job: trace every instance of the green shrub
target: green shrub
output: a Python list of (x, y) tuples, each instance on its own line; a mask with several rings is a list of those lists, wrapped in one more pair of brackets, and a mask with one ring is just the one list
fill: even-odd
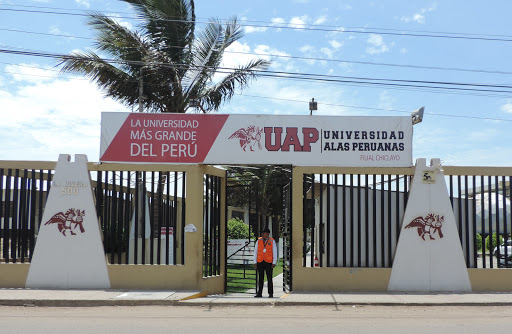
[(232, 218), (227, 222), (228, 232), (228, 239), (246, 239), (250, 236), (250, 239), (255, 239), (254, 233), (250, 230), (250, 226), (244, 223), (241, 219), (237, 218)]
[(482, 249), (482, 238), (481, 234), (477, 233), (476, 238), (476, 243), (477, 251), (481, 251)]
[(489, 236), (487, 236), (485, 240), (486, 248), (487, 250), (492, 251), (494, 250), (494, 248), (503, 243), (503, 236), (500, 235), (499, 238), (499, 243), (498, 240), (498, 235), (495, 233), (493, 233), (492, 236), (492, 242), (489, 242)]

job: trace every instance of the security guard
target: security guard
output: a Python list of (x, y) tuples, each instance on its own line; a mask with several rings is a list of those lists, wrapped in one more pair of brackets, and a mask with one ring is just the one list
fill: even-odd
[(277, 250), (275, 240), (269, 237), (270, 230), (266, 227), (262, 232), (262, 236), (255, 242), (254, 257), (254, 266), (258, 273), (258, 289), (255, 298), (262, 297), (262, 293), (264, 280), (264, 273), (266, 273), (268, 285), (269, 298), (273, 298), (273, 283), (272, 281), (273, 269), (276, 265), (277, 261)]

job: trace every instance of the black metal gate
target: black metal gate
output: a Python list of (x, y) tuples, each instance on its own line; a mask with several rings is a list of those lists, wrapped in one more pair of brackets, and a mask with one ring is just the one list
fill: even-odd
[[(286, 210), (288, 219), (284, 219), (283, 206), (290, 203), (290, 198), (289, 186), (291, 182), (291, 168), (282, 166), (260, 166), (256, 167), (233, 167), (227, 172), (226, 203), (226, 217), (227, 221), (226, 228), (227, 241), (226, 280), (226, 292), (252, 292), (257, 283), (256, 272), (253, 267), (253, 257), (254, 243), (259, 236), (260, 232), (263, 228), (269, 227), (275, 240), (279, 245), (283, 232), (287, 233), (290, 222), (290, 210)], [(292, 270), (288, 267), (285, 275), (289, 275)], [(287, 290), (291, 289), (289, 283), (285, 283)], [(288, 248), (288, 253), (290, 254), (292, 248)], [(285, 259), (289, 259), (289, 255), (285, 255)]]
[(290, 182), (283, 187), (283, 231), (282, 235), (283, 249), (283, 291), (287, 293), (292, 290), (292, 203), (291, 196), (292, 192), (291, 189), (292, 187)]
[(227, 256), (226, 265), (226, 292), (231, 293), (235, 292), (244, 293), (256, 288), (257, 279), (252, 260), (254, 243), (259, 231), (259, 221), (257, 212), (259, 212), (258, 187), (257, 183), (253, 182), (246, 184), (240, 184), (240, 179), (238, 173), (228, 172), (228, 181), (226, 189), (227, 202), (227, 222), (226, 227), (227, 243), (226, 252)]

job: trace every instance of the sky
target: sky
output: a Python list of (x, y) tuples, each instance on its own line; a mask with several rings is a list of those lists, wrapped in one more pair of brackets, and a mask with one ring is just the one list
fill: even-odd
[[(399, 1), (287, 0), (273, 1), (197, 0), (195, 4), (198, 30), (211, 18), (226, 19), (236, 15), (245, 30), (244, 37), (232, 45), (225, 55), (223, 66), (230, 67), (261, 57), (273, 61), (268, 70), (323, 75), (332, 81), (300, 81), (287, 78), (259, 78), (221, 107), (218, 113), (290, 115), (309, 115), (308, 103), (313, 97), (318, 103), (317, 115), (360, 116), (403, 116), (420, 107), (426, 107), (423, 122), (414, 126), (413, 158), (440, 158), (444, 165), (489, 166), (512, 166), (512, 93), (511, 86), (512, 35), (508, 36), (512, 2), (502, 1), (490, 5), (474, 0), (428, 1)], [(82, 77), (59, 74), (56, 60), (40, 57), (16, 55), (0, 52), (0, 160), (57, 160), (59, 153), (87, 154), (90, 161), (98, 161), (100, 142), (100, 117), (102, 111), (128, 112), (133, 111), (107, 97), (92, 83)], [(0, 0), (0, 49), (67, 54), (75, 50), (94, 49), (94, 36), (82, 15), (68, 15), (34, 12), (39, 11), (82, 14), (92, 11), (103, 12), (131, 29), (136, 29), (139, 23), (129, 5), (119, 0)], [(392, 82), (410, 86), (355, 84), (345, 77), (373, 79), (405, 80)], [(438, 87), (447, 83), (460, 83), (465, 90), (423, 88), (427, 81)]]

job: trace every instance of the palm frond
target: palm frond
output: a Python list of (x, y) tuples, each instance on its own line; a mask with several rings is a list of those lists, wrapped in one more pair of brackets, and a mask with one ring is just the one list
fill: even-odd
[(147, 109), (164, 112), (185, 112), (191, 98), (200, 98), (208, 110), (217, 110), (223, 101), (229, 100), (234, 93), (236, 87), (244, 88), (256, 75), (254, 71), (268, 67), (269, 62), (260, 59), (238, 68), (227, 76), (216, 85), (212, 85), (212, 78), (218, 72), (225, 50), (235, 41), (242, 37), (242, 30), (234, 17), (226, 25), (215, 19), (204, 28), (197, 39), (195, 33), (195, 8), (193, 0), (121, 0), (133, 6), (139, 18), (144, 19), (140, 31), (132, 31), (110, 18), (100, 13), (91, 13), (88, 24), (97, 32), (96, 45), (99, 51), (108, 55), (104, 60), (92, 51), (77, 52), (63, 58), (58, 66), (62, 66), (61, 72), (80, 74), (92, 80), (106, 95), (131, 107), (139, 102), (139, 85), (142, 81), (145, 98), (144, 104)]
[(236, 21), (236, 18), (232, 18), (223, 26), (217, 19), (211, 19), (211, 22), (197, 38), (194, 47), (194, 58), (191, 67), (195, 67), (195, 80), (191, 80), (187, 81), (185, 76), (184, 81), (188, 85), (187, 95), (197, 95), (198, 92), (204, 90), (207, 84), (217, 72), (222, 61), (225, 50), (234, 42), (243, 36), (243, 31)]
[(132, 5), (138, 13), (140, 18), (144, 20), (144, 27), (154, 43), (154, 45), (168, 53), (175, 62), (187, 61), (190, 56), (190, 46), (194, 40), (195, 20), (195, 6), (193, 0), (122, 0)]
[(248, 86), (251, 80), (255, 79), (257, 76), (257, 71), (267, 69), (270, 64), (269, 61), (262, 59), (252, 60), (249, 64), (237, 68), (218, 83), (212, 87), (211, 87), (200, 93), (201, 98), (200, 99), (204, 104), (204, 109), (208, 111), (218, 110), (221, 104), (231, 99), (234, 94), (236, 89), (243, 89)]
[(122, 26), (114, 20), (100, 13), (92, 13), (89, 20), (88, 24), (97, 31), (96, 44), (99, 50), (106, 52), (115, 59), (120, 59), (133, 62), (138, 61), (142, 62), (144, 60), (144, 56), (150, 51), (151, 46), (141, 35)]
[(105, 95), (113, 98), (127, 105), (133, 105), (138, 98), (137, 91), (138, 81), (128, 73), (117, 67), (107, 62), (92, 51), (87, 51), (83, 52), (75, 52), (61, 61), (58, 66), (62, 65), (61, 73), (81, 74), (97, 84), (105, 93)]

